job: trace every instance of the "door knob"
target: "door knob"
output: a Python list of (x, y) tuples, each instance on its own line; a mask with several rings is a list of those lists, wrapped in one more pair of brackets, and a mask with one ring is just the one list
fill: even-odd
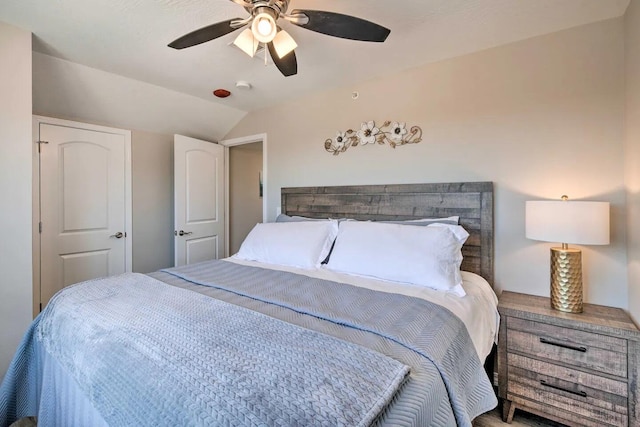
[(121, 232), (117, 232), (116, 234), (109, 236), (110, 238), (114, 237), (118, 239), (122, 238), (123, 236), (124, 238), (124, 234)]
[(182, 230), (181, 229), (178, 233), (179, 237), (180, 236), (190, 235), (194, 233), (190, 232), (186, 232)]

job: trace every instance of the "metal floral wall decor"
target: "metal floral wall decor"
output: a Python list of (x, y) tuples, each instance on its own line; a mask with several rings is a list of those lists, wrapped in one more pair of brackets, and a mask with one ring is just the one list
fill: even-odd
[(361, 124), (360, 130), (356, 131), (350, 129), (344, 132), (338, 131), (335, 137), (326, 140), (324, 145), (326, 150), (334, 155), (337, 155), (344, 152), (351, 147), (363, 146), (370, 144), (388, 145), (395, 149), (398, 146), (409, 144), (415, 144), (422, 141), (422, 131), (420, 127), (414, 126), (408, 130), (405, 123), (385, 121), (383, 125), (377, 128), (374, 121), (369, 121)]

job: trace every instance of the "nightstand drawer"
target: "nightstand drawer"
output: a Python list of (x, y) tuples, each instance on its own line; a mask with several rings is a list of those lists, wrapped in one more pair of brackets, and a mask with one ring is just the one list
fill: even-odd
[(622, 339), (587, 332), (558, 327), (544, 323), (509, 317), (507, 321), (508, 334), (507, 339), (507, 345), (508, 351), (516, 351), (537, 358), (542, 358), (572, 365), (578, 367), (601, 372), (623, 378), (627, 378), (627, 341)]
[(640, 332), (627, 313), (621, 309), (585, 303), (582, 313), (564, 313), (552, 308), (549, 298), (504, 291), (500, 297), (498, 308), (501, 318), (498, 345), (498, 396), (503, 399), (503, 420), (510, 424), (517, 410), (528, 411), (569, 426), (584, 427), (620, 426), (640, 427)]
[(507, 389), (508, 398), (526, 406), (540, 404), (547, 405), (548, 410), (553, 410), (557, 416), (571, 420), (577, 420), (576, 416), (584, 417), (581, 423), (585, 425), (628, 426), (627, 389), (626, 382), (613, 380), (514, 354), (508, 354), (509, 371)]

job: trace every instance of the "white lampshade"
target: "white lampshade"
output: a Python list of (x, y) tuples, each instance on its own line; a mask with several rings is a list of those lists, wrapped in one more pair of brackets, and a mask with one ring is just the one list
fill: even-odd
[(609, 203), (605, 202), (577, 201), (526, 201), (526, 238), (536, 240), (572, 244), (599, 245), (606, 245), (610, 243), (609, 222)]
[(273, 40), (273, 45), (277, 54), (279, 58), (282, 58), (288, 54), (292, 51), (298, 46), (294, 39), (284, 30), (280, 30), (277, 34)]
[(246, 29), (232, 42), (251, 57), (254, 57), (259, 45), (259, 41), (255, 38), (251, 29)]

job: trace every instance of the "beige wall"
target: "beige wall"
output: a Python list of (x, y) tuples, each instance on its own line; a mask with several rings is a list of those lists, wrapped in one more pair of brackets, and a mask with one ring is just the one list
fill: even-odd
[(32, 226), (31, 222), (32, 214), (32, 146), (31, 33), (0, 22), (0, 98), (0, 224), (2, 224), (2, 242), (0, 246), (0, 383), (4, 376), (9, 363), (24, 333), (32, 319)]
[[(278, 205), (280, 188), (284, 186), (439, 182), (488, 180), (495, 182), (495, 263), (497, 288), (543, 295), (549, 295), (549, 244), (527, 240), (524, 236), (524, 202), (531, 199), (556, 198), (567, 193), (571, 198), (610, 201), (612, 206), (612, 241), (610, 246), (583, 247), (585, 294), (586, 301), (626, 308), (628, 295), (625, 232), (626, 212), (623, 167), (624, 66), (623, 19), (614, 19), (544, 36), (417, 68), (351, 87), (328, 91), (247, 115), (225, 138), (230, 138), (266, 132), (268, 136), (268, 215), (273, 220)], [(336, 158), (323, 150), (324, 141), (349, 128), (357, 128), (365, 120), (392, 120), (423, 127), (423, 143), (392, 149), (386, 146), (367, 146), (354, 148)], [(361, 93), (357, 101), (350, 98), (354, 89)], [(385, 58), (374, 58), (368, 67)]]
[(626, 104), (626, 114), (625, 163), (627, 196), (627, 233), (629, 300), (629, 310), (637, 324), (640, 324), (640, 0), (631, 0), (625, 16), (625, 41)]
[(258, 142), (231, 147), (229, 151), (229, 223), (230, 255), (237, 253), (242, 243), (253, 227), (263, 219), (263, 212), (262, 199), (259, 195), (259, 189), (258, 185), (260, 172), (263, 166), (262, 147), (262, 142)]
[(173, 210), (173, 136), (139, 131), (132, 131), (132, 160), (133, 230), (133, 270), (137, 272), (146, 273), (173, 266), (174, 262), (174, 248), (173, 233), (174, 229)]

